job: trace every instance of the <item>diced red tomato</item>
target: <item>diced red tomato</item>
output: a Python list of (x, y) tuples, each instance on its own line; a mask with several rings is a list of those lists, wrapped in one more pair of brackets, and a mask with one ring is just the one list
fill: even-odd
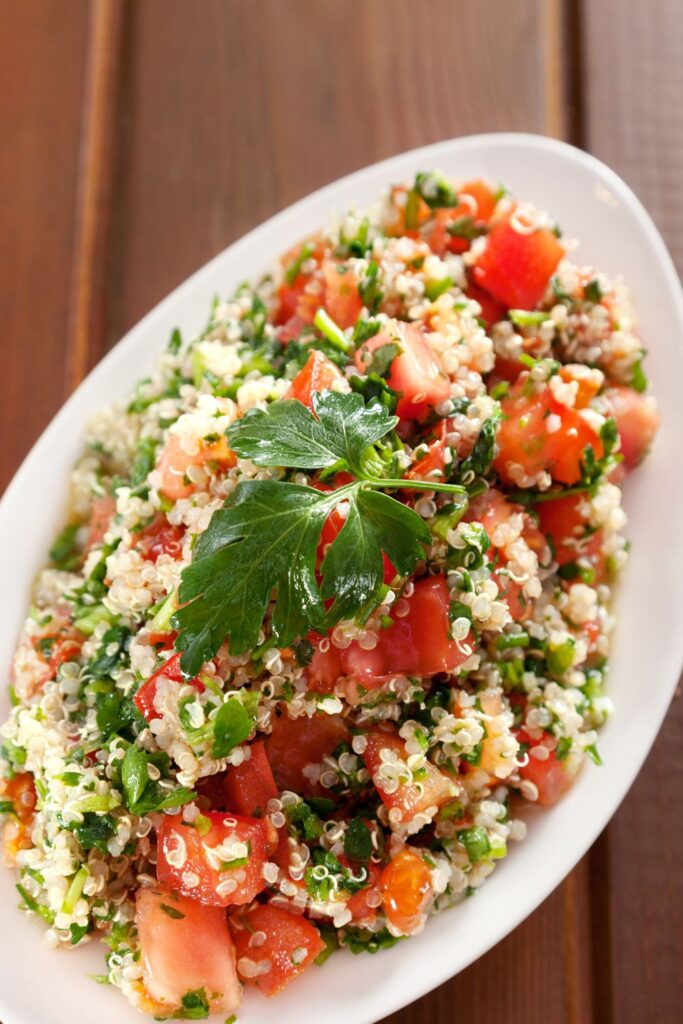
[(312, 765), (320, 765), (324, 757), (332, 754), (336, 747), (350, 738), (349, 730), (341, 716), (318, 712), (312, 717), (303, 716), (296, 719), (290, 719), (284, 715), (275, 719), (271, 734), (266, 740), (266, 752), (278, 788), (306, 795), (313, 795), (322, 792), (319, 786), (308, 778), (304, 771)]
[(295, 314), (288, 319), (285, 323), (278, 327), (277, 334), (279, 340), (284, 344), (288, 343), (299, 338), (303, 330), (307, 325), (305, 321), (299, 316)]
[(236, 454), (230, 449), (226, 437), (222, 435), (215, 442), (207, 443), (202, 441), (197, 452), (189, 455), (182, 447), (178, 434), (169, 434), (157, 465), (161, 478), (160, 492), (171, 501), (189, 497), (197, 488), (187, 477), (187, 471), (192, 466), (201, 466), (210, 462), (217, 463), (221, 468), (226, 469), (236, 465)]
[(387, 234), (391, 236), (406, 236), (415, 238), (418, 234), (416, 227), (421, 225), (431, 216), (431, 211), (425, 202), (418, 197), (416, 210), (414, 216), (415, 228), (407, 229), (405, 223), (406, 201), (409, 190), (405, 185), (391, 186), (390, 195), (392, 207), (393, 221), (386, 226)]
[(512, 618), (516, 621), (524, 621), (530, 613), (530, 606), (524, 597), (522, 585), (512, 579), (505, 567), (507, 560), (504, 551), (505, 546), (498, 543), (497, 527), (508, 522), (512, 515), (522, 515), (523, 519), (522, 537), (528, 545), (537, 555), (542, 564), (546, 564), (549, 559), (548, 546), (542, 533), (535, 524), (531, 516), (520, 506), (510, 502), (498, 490), (490, 489), (472, 501), (465, 517), (467, 521), (478, 521), (484, 526), (492, 545), (488, 554), (489, 561), (496, 563), (491, 575), (499, 589), (499, 596), (506, 601)]
[(334, 691), (337, 682), (345, 673), (341, 657), (341, 650), (333, 645), (328, 638), (323, 651), (320, 647), (320, 638), (314, 633), (310, 633), (308, 639), (314, 646), (314, 652), (311, 660), (305, 671), (309, 687), (313, 692), (330, 693)]
[(614, 387), (606, 393), (613, 415), (616, 420), (625, 467), (629, 471), (635, 468), (643, 459), (656, 435), (660, 419), (659, 412), (653, 397), (640, 394), (630, 387)]
[(475, 179), (463, 184), (458, 190), (458, 196), (468, 196), (476, 201), (476, 210), (470, 210), (476, 223), (484, 223), (490, 221), (497, 204), (497, 191), (493, 189), (490, 183), (483, 179)]
[(312, 410), (312, 394), (326, 390), (331, 389), (335, 381), (342, 377), (340, 370), (323, 353), (312, 349), (306, 363), (293, 380), (287, 398), (296, 399)]
[[(373, 923), (377, 916), (378, 908), (381, 903), (381, 882), (382, 872), (378, 865), (370, 861), (364, 866), (368, 872), (368, 884), (356, 892), (347, 900), (346, 907), (352, 915), (353, 924), (360, 925)], [(339, 859), (346, 866), (350, 866), (348, 861), (342, 854)]]
[(493, 370), (486, 376), (486, 385), (489, 392), (502, 381), (510, 384), (515, 382), (524, 368), (523, 364), (514, 359), (509, 359), (497, 356)]
[(475, 180), (464, 184), (458, 190), (459, 204), (452, 208), (437, 209), (433, 214), (433, 226), (426, 239), (432, 251), (442, 256), (445, 252), (462, 253), (471, 247), (471, 240), (451, 229), (457, 228), (459, 222), (468, 222), (478, 227), (488, 223), (496, 204), (496, 196), (490, 186), (483, 180)]
[(56, 643), (52, 651), (49, 661), (49, 665), (51, 677), (54, 678), (60, 665), (67, 662), (75, 660), (79, 656), (83, 643), (83, 639), (72, 639), (66, 638)]
[(160, 884), (202, 903), (216, 906), (241, 905), (249, 903), (265, 886), (262, 870), (267, 858), (267, 851), (273, 837), (269, 834), (272, 828), (268, 821), (224, 812), (208, 811), (199, 820), (199, 826), (184, 824), (180, 815), (165, 815), (157, 835), (157, 876)]
[(19, 820), (25, 823), (32, 821), (37, 799), (33, 773), (28, 772), (17, 773), (13, 778), (0, 778), (0, 798), (11, 802), (14, 813)]
[(415, 581), (412, 595), (396, 602), (391, 611), (392, 625), (379, 631), (379, 642), (373, 652), (364, 652), (353, 643), (341, 656), (347, 655), (346, 664), (360, 679), (377, 674), (376, 667), (366, 672), (363, 663), (363, 654), (380, 654), (382, 674), (387, 675), (402, 673), (426, 676), (442, 672), (452, 672), (464, 662), (471, 652), (467, 639), (460, 645), (450, 638), (450, 596), (444, 576), (438, 575)]
[(431, 348), (423, 331), (415, 325), (399, 321), (390, 321), (387, 328), (368, 340), (356, 353), (355, 362), (360, 372), (365, 372), (374, 352), (387, 344), (397, 344), (401, 351), (393, 360), (387, 380), (389, 386), (401, 394), (397, 406), (397, 415), (404, 420), (424, 420), (433, 408), (450, 395), (450, 384), (436, 355)]
[(140, 533), (137, 546), (145, 559), (154, 562), (164, 553), (175, 559), (181, 558), (182, 550), (182, 544), (185, 530), (181, 527), (171, 524), (163, 514), (159, 514)]
[(601, 561), (602, 531), (595, 531), (585, 539), (589, 524), (588, 519), (583, 509), (587, 499), (584, 493), (541, 503), (536, 507), (541, 530), (551, 538), (555, 554), (555, 560), (561, 565), (577, 561), (578, 558), (586, 559), (596, 566), (597, 559)]
[(572, 785), (580, 764), (578, 759), (559, 760), (554, 750), (549, 752), (549, 756), (543, 760), (531, 755), (531, 750), (535, 744), (522, 729), (515, 732), (519, 742), (528, 744), (530, 748), (528, 762), (525, 766), (519, 769), (519, 773), (522, 778), (530, 781), (538, 788), (538, 803), (546, 807), (554, 805), (560, 798)]
[(559, 375), (566, 383), (576, 383), (578, 387), (575, 403), (575, 409), (581, 409), (587, 407), (591, 401), (600, 391), (604, 378), (601, 372), (582, 364), (566, 364), (560, 367)]
[(360, 314), (363, 305), (358, 289), (358, 280), (352, 268), (331, 260), (324, 260), (322, 268), (325, 285), (325, 294), (324, 305), (331, 318), (340, 328), (344, 329), (354, 326)]
[(478, 259), (473, 271), (475, 282), (508, 308), (532, 309), (539, 303), (557, 266), (564, 254), (564, 247), (551, 230), (543, 228), (523, 232), (516, 229), (515, 225), (522, 215), (518, 208), (512, 215), (495, 223), (488, 236), (486, 247)]
[(591, 620), (582, 626), (582, 630), (586, 641), (589, 655), (595, 652), (602, 629), (599, 621), (595, 620)]
[[(300, 298), (304, 295), (306, 286), (310, 278), (306, 275), (299, 274), (291, 284), (283, 284), (278, 289), (278, 306), (275, 318), (276, 325), (285, 325), (298, 316), (298, 307)], [(303, 322), (312, 322), (300, 317)]]
[[(402, 781), (394, 792), (386, 792), (382, 787), (382, 780), (379, 772), (383, 764), (382, 751), (390, 751), (402, 761), (406, 761), (405, 743), (395, 730), (373, 729), (366, 734), (367, 745), (362, 755), (365, 764), (372, 777), (375, 786), (384, 804), (389, 810), (398, 809), (401, 813), (400, 822), (405, 823), (411, 821), (415, 816), (431, 807), (440, 807), (454, 798), (457, 793), (457, 787), (449, 778), (429, 761), (425, 762), (418, 782)], [(410, 773), (406, 763), (406, 774)]]
[[(488, 328), (504, 319), (506, 314), (506, 306), (496, 300), (487, 292), (473, 283), (469, 283), (466, 292), (468, 297), (477, 301), (481, 307), (481, 317)], [(495, 366), (498, 366), (498, 359)]]
[(161, 677), (177, 683), (187, 683), (203, 693), (204, 686), (198, 676), (190, 680), (184, 679), (180, 664), (181, 653), (173, 655), (159, 667), (151, 677), (145, 681), (135, 695), (134, 702), (144, 717), (149, 721), (160, 717), (154, 706), (154, 701), (158, 683)]
[(241, 1003), (242, 987), (237, 976), (235, 951), (224, 910), (218, 907), (209, 907), (170, 891), (141, 888), (137, 890), (135, 921), (138, 933), (145, 991), (158, 1006), (151, 1009), (159, 1016), (181, 1008), (182, 998), (189, 992), (203, 988), (209, 995), (211, 1013), (232, 1014)]
[[(445, 447), (443, 441), (437, 439), (429, 447), (427, 453), (416, 462), (405, 474), (405, 479), (420, 480), (436, 480), (443, 481), (446, 463), (445, 458)], [(408, 492), (408, 488), (403, 489)]]
[[(529, 476), (534, 477), (543, 471), (548, 471), (556, 481), (569, 485), (577, 483), (581, 478), (581, 465), (587, 445), (592, 448), (597, 461), (605, 454), (603, 444), (597, 433), (575, 410), (560, 403), (555, 399), (549, 387), (545, 387), (539, 392), (526, 394), (525, 386), (529, 378), (527, 373), (523, 373), (508, 397), (502, 400), (501, 405), (505, 417), (498, 430), (497, 440), (499, 451), (494, 461), (494, 466), (505, 483), (512, 485), (519, 484), (510, 470), (515, 463)], [(548, 422), (552, 415), (560, 420), (558, 429), (549, 432)]]
[(101, 544), (116, 511), (116, 500), (111, 494), (93, 500), (91, 508), (89, 532), (86, 546), (87, 550)]
[(432, 896), (432, 871), (418, 853), (407, 847), (395, 856), (383, 871), (382, 878), (382, 886), (385, 914), (395, 929), (402, 934), (410, 934), (419, 928), (423, 921), (426, 909)]
[[(254, 984), (268, 997), (274, 996), (304, 972), (325, 948), (325, 944), (316, 927), (303, 916), (291, 913), (283, 908), (269, 904), (258, 904), (248, 910), (232, 916), (230, 922), (237, 955), (238, 970), (247, 982)], [(253, 942), (251, 937), (257, 934), (261, 938), (265, 936), (264, 941)], [(261, 964), (265, 965), (263, 972), (253, 970)]]
[[(316, 310), (322, 303), (322, 286), (319, 294), (312, 295), (308, 289), (318, 284), (316, 276), (299, 272), (291, 282), (285, 280), (277, 290), (278, 304), (274, 319), (275, 325), (284, 325), (295, 317), (299, 318), (303, 324), (312, 324)], [(288, 276), (294, 262), (299, 260), (303, 246), (307, 245), (313, 259), (319, 264), (322, 253), (321, 239), (313, 236), (300, 242), (282, 256), (281, 262)]]
[(278, 792), (263, 741), (259, 740), (250, 744), (251, 757), (238, 766), (229, 767), (225, 776), (224, 785), (226, 804), (229, 809), (244, 815), (260, 817), (264, 815), (268, 801), (277, 797)]
[(454, 672), (471, 654), (470, 636), (460, 644), (450, 638), (450, 597), (444, 576), (433, 576), (415, 581), (412, 596), (397, 601), (391, 612), (392, 625), (379, 631), (377, 646), (367, 651), (355, 640), (343, 651), (331, 645), (325, 652), (318, 650), (306, 671), (311, 689), (318, 692), (329, 692), (340, 676), (353, 676), (367, 689), (377, 688), (393, 676), (400, 673), (426, 676), (442, 672)]

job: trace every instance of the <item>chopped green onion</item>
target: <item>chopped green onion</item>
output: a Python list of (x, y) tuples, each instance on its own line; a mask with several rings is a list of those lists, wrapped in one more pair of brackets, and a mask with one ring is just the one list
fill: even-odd
[(349, 352), (352, 346), (341, 329), (331, 318), (323, 308), (319, 308), (315, 314), (314, 323), (318, 329), (334, 347), (343, 352)]
[(84, 864), (76, 873), (66, 894), (62, 907), (62, 913), (68, 914), (73, 912), (82, 893), (85, 882), (89, 875), (87, 867)]

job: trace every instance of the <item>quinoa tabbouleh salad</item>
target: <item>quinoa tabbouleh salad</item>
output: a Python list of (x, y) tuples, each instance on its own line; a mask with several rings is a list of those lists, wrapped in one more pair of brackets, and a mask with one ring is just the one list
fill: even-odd
[(175, 330), (154, 376), (93, 420), (71, 482), (70, 517), (38, 578), (11, 672), (12, 712), (0, 729), (0, 785), (4, 860), (18, 872), (21, 907), (44, 920), (48, 944), (69, 949), (101, 936), (108, 948), (102, 982), (117, 986), (135, 1007), (160, 1019), (234, 1015), (246, 984), (271, 997), (339, 947), (373, 953), (421, 930), (428, 916), (472, 896), (526, 828), (519, 811), (527, 804), (554, 805), (587, 759), (600, 763), (596, 733), (611, 708), (603, 689), (609, 650), (612, 584), (627, 560), (620, 484), (642, 459), (658, 426), (629, 294), (623, 283), (572, 261), (572, 245), (548, 215), (481, 180), (457, 183), (433, 171), (391, 191), (367, 217), (357, 212), (294, 247), (263, 280), (214, 305), (206, 329), (187, 345)]

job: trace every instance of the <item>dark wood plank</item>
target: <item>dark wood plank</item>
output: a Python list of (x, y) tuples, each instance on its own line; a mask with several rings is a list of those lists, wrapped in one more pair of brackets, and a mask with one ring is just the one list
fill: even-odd
[(121, 82), (126, 0), (91, 0), (88, 15), (77, 204), (66, 370), (68, 388), (74, 388), (97, 360), (97, 353), (115, 340), (108, 332), (111, 322), (110, 309), (116, 236), (114, 228), (114, 199), (123, 90)]
[(340, 3), (330, 0), (205, 0), (199, 7), (174, 0), (150, 0), (132, 8), (131, 47), (127, 55), (127, 141), (123, 169), (121, 292), (116, 325), (120, 334), (189, 273), (239, 235), (286, 204), (340, 175), (398, 151), (451, 136), (497, 129), (544, 131), (549, 120), (552, 131), (562, 131), (562, 108), (544, 86), (556, 73), (556, 66), (539, 43), (546, 30), (546, 11), (556, 7), (533, 0), (492, 3), (486, 19), (475, 4), (454, 4), (447, 0), (425, 0), (418, 13), (411, 0)]
[[(600, 843), (597, 853), (609, 882), (606, 895), (605, 937), (612, 950), (611, 964), (605, 956), (601, 988), (595, 992), (619, 1024), (636, 1024), (648, 1020), (671, 1024), (681, 1020), (683, 943), (683, 876), (681, 852), (683, 841), (683, 794), (679, 781), (683, 773), (683, 700), (675, 699), (654, 749), (630, 793)], [(683, 20), (678, 0), (658, 0), (644, 5), (635, 0), (604, 0), (599, 5), (583, 0), (581, 13), (583, 49), (584, 145), (612, 166), (631, 184), (656, 220), (679, 268), (683, 268), (683, 206), (680, 201), (680, 170), (683, 154)]]
[(15, 467), (66, 396), (63, 387), (73, 243), (87, 11), (85, 0), (34, 0), (29, 4), (19, 1), (3, 4), (0, 32), (1, 67), (0, 120), (3, 135), (0, 150), (0, 194), (2, 198), (0, 217), (0, 316), (3, 327), (3, 364), (5, 384), (0, 411), (0, 490), (4, 489)]

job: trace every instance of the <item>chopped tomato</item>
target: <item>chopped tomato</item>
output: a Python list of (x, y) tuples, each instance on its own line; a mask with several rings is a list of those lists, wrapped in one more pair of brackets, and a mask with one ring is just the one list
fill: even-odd
[(165, 815), (157, 835), (157, 875), (159, 883), (202, 903), (217, 906), (240, 905), (249, 903), (265, 886), (262, 870), (267, 858), (267, 850), (273, 838), (270, 833), (272, 829), (268, 821), (224, 812), (208, 811), (193, 825), (184, 823), (180, 815)]
[[(318, 284), (316, 277), (309, 273), (302, 273), (300, 269), (290, 281), (285, 279), (277, 290), (278, 304), (274, 319), (275, 325), (284, 325), (295, 317), (299, 318), (303, 324), (312, 324), (316, 310), (322, 303), (322, 295), (311, 295), (308, 289)], [(313, 258), (318, 264), (322, 254), (322, 247), (320, 238), (313, 236), (303, 240), (286, 253), (280, 260), (288, 278), (294, 270), (294, 264), (300, 265), (303, 247), (307, 245), (310, 255), (308, 259)]]
[(518, 505), (510, 502), (498, 491), (491, 488), (472, 501), (466, 515), (467, 521), (478, 521), (484, 526), (491, 542), (491, 547), (488, 553), (489, 561), (496, 564), (491, 574), (499, 589), (499, 596), (507, 603), (510, 614), (515, 621), (524, 621), (530, 613), (531, 609), (523, 594), (523, 586), (512, 578), (506, 567), (507, 559), (504, 548), (507, 542), (501, 543), (498, 527), (507, 523), (512, 515), (521, 515), (523, 523), (522, 536), (528, 545), (537, 555), (542, 564), (546, 564), (548, 560), (547, 544), (543, 535), (534, 522), (531, 516)]
[(601, 561), (602, 531), (589, 532), (588, 516), (584, 510), (587, 500), (585, 493), (540, 503), (536, 509), (542, 531), (551, 538), (555, 560), (561, 565), (576, 562), (578, 558), (586, 559), (595, 565), (597, 560)]
[(277, 331), (277, 335), (280, 342), (286, 344), (299, 338), (303, 330), (307, 325), (305, 321), (296, 314), (289, 318), (286, 322), (279, 327)]
[(209, 907), (170, 891), (141, 888), (137, 890), (135, 921), (139, 938), (144, 987), (148, 995), (169, 1013), (174, 1010), (182, 1011), (182, 999), (189, 992), (202, 989), (209, 995), (211, 1013), (232, 1014), (241, 1003), (242, 987), (237, 976), (235, 952), (224, 909)]
[(362, 681), (364, 675), (377, 675), (376, 667), (369, 672), (364, 671), (363, 655), (377, 652), (381, 657), (381, 668), (384, 675), (402, 673), (426, 676), (442, 672), (452, 672), (465, 661), (471, 652), (467, 639), (460, 645), (450, 638), (450, 596), (444, 575), (438, 575), (416, 580), (411, 597), (399, 599), (391, 608), (392, 626), (380, 630), (378, 643), (374, 651), (360, 653), (362, 649), (352, 650), (359, 645), (352, 644), (341, 656), (352, 655), (347, 660), (347, 667), (352, 668)]
[(111, 494), (93, 500), (91, 508), (89, 532), (86, 545), (87, 551), (101, 544), (116, 511), (116, 500)]
[(12, 805), (14, 813), (19, 820), (25, 823), (31, 821), (36, 804), (36, 794), (34, 777), (31, 772), (16, 773), (13, 778), (0, 778), (0, 799), (9, 801)]
[(162, 554), (166, 554), (175, 559), (180, 558), (182, 551), (182, 544), (185, 530), (181, 527), (171, 524), (163, 514), (159, 514), (140, 533), (137, 545), (144, 558), (155, 563)]
[(444, 576), (433, 576), (415, 581), (412, 595), (408, 598), (401, 598), (391, 608), (392, 625), (379, 630), (377, 645), (368, 651), (355, 641), (343, 650), (330, 646), (324, 653), (318, 649), (306, 672), (312, 690), (319, 692), (329, 692), (340, 676), (353, 676), (366, 688), (371, 689), (380, 686), (394, 675), (401, 673), (426, 676), (456, 670), (471, 654), (470, 636), (460, 643), (450, 639), (450, 597)]
[(308, 275), (299, 274), (291, 284), (284, 284), (279, 287), (277, 292), (278, 298), (278, 307), (275, 319), (276, 324), (285, 325), (297, 317), (304, 323), (309, 323), (313, 320), (305, 318), (299, 314), (299, 301), (305, 294), (305, 289), (310, 279)]
[(516, 227), (523, 213), (518, 209), (509, 216), (495, 223), (488, 236), (486, 247), (476, 262), (473, 273), (475, 281), (495, 298), (509, 308), (532, 309), (539, 303), (545, 292), (551, 277), (564, 254), (564, 247), (552, 231), (546, 228), (519, 231)]
[(582, 626), (582, 630), (587, 646), (589, 654), (595, 652), (602, 630), (599, 620), (591, 620)]
[[(443, 441), (437, 439), (429, 447), (427, 453), (418, 460), (405, 474), (405, 479), (443, 481), (446, 463), (445, 458), (445, 449)], [(403, 489), (408, 492), (408, 488)]]
[(417, 206), (413, 214), (414, 228), (406, 229), (405, 218), (407, 205), (408, 189), (405, 185), (391, 186), (390, 197), (393, 208), (393, 222), (387, 225), (387, 234), (391, 236), (406, 236), (414, 238), (419, 234), (416, 229), (431, 217), (431, 210), (421, 198), (417, 196)]
[(360, 314), (363, 305), (358, 288), (358, 280), (352, 268), (331, 260), (324, 260), (322, 268), (325, 285), (324, 306), (332, 319), (340, 328), (344, 329), (354, 326)]
[[(379, 905), (381, 904), (381, 882), (382, 872), (378, 865), (370, 861), (365, 866), (368, 872), (368, 884), (353, 894), (346, 902), (347, 909), (352, 915), (353, 924), (370, 924), (376, 919)], [(349, 866), (348, 859), (341, 855), (339, 859), (345, 866)]]
[(308, 639), (314, 646), (314, 652), (312, 658), (305, 671), (309, 687), (313, 692), (330, 693), (334, 691), (337, 682), (345, 673), (341, 657), (341, 650), (333, 645), (327, 637), (323, 650), (320, 645), (320, 638), (314, 633), (310, 633)]
[(458, 190), (458, 205), (454, 207), (438, 209), (433, 213), (433, 226), (426, 239), (434, 252), (441, 256), (446, 252), (463, 253), (471, 247), (471, 227), (478, 228), (488, 223), (496, 204), (496, 196), (490, 186), (483, 180), (475, 180), (464, 184)]
[(571, 786), (581, 762), (577, 759), (558, 760), (555, 751), (548, 751), (548, 758), (540, 759), (532, 755), (534, 743), (523, 730), (518, 730), (517, 735), (518, 742), (529, 744), (528, 759), (527, 764), (518, 770), (521, 777), (533, 783), (538, 788), (538, 803), (543, 806), (553, 806)]
[(274, 996), (306, 970), (324, 949), (325, 944), (316, 927), (304, 917), (272, 904), (258, 904), (247, 910), (232, 916), (230, 922), (237, 955), (237, 967), (245, 980), (255, 985), (268, 997)]
[(528, 373), (523, 373), (508, 397), (502, 400), (501, 405), (505, 417), (498, 430), (497, 442), (499, 450), (493, 464), (506, 484), (520, 485), (518, 466), (524, 474), (533, 478), (543, 471), (548, 471), (556, 481), (569, 485), (577, 483), (581, 480), (581, 464), (588, 446), (592, 448), (597, 460), (601, 459), (604, 453), (603, 443), (593, 428), (574, 410), (557, 401), (549, 387), (527, 394)]
[(278, 792), (263, 741), (259, 740), (248, 745), (252, 756), (240, 765), (228, 768), (224, 779), (225, 799), (228, 808), (241, 814), (260, 817), (264, 815), (268, 801), (277, 797)]
[(187, 473), (191, 466), (199, 467), (210, 462), (216, 463), (225, 470), (235, 465), (236, 461), (235, 453), (228, 446), (227, 438), (222, 435), (215, 441), (209, 442), (201, 441), (197, 453), (189, 454), (182, 448), (180, 436), (172, 433), (168, 437), (158, 462), (157, 468), (161, 476), (160, 492), (171, 501), (189, 497), (197, 488), (188, 478)]
[(642, 460), (647, 452), (658, 430), (660, 417), (655, 401), (651, 396), (645, 396), (628, 387), (614, 387), (607, 392), (607, 397), (616, 422), (621, 444), (621, 451), (627, 471), (634, 469)]
[(190, 680), (184, 679), (180, 664), (181, 653), (176, 653), (159, 667), (152, 676), (143, 683), (134, 697), (134, 702), (148, 722), (160, 717), (159, 712), (155, 709), (154, 702), (159, 681), (163, 678), (178, 683), (187, 683), (203, 693), (204, 686), (198, 676)]
[(67, 662), (75, 660), (79, 656), (83, 643), (83, 639), (64, 639), (54, 645), (49, 661), (49, 666), (52, 678), (54, 678), (60, 665)]
[(406, 846), (393, 858), (382, 873), (382, 888), (385, 914), (396, 931), (402, 934), (410, 934), (418, 930), (423, 922), (425, 911), (432, 896), (432, 871), (418, 853)]
[[(413, 776), (408, 766), (405, 743), (394, 729), (387, 730), (375, 728), (366, 734), (366, 746), (362, 756), (365, 764), (372, 777), (375, 786), (383, 802), (390, 812), (399, 810), (398, 821), (404, 823), (411, 821), (418, 814), (424, 812), (433, 807), (440, 807), (452, 800), (457, 793), (457, 787), (449, 778), (429, 761), (420, 766), (419, 777), (413, 782), (408, 780)], [(388, 793), (383, 787), (383, 781), (380, 772), (384, 762), (383, 756), (405, 763), (406, 780), (400, 782), (397, 789)]]
[(307, 795), (317, 794), (321, 792), (320, 786), (308, 776), (312, 767), (320, 767), (324, 757), (330, 755), (340, 743), (348, 740), (350, 735), (342, 716), (318, 712), (312, 717), (303, 716), (296, 719), (290, 719), (284, 715), (275, 719), (271, 734), (266, 740), (266, 751), (278, 789)]
[(6, 866), (15, 868), (20, 851), (30, 849), (33, 845), (31, 835), (32, 827), (31, 822), (20, 820), (12, 816), (8, 816), (1, 830), (2, 840), (2, 860)]
[(436, 355), (431, 348), (423, 331), (415, 325), (398, 321), (390, 321), (387, 328), (368, 340), (356, 353), (355, 362), (360, 372), (365, 372), (371, 361), (374, 352), (386, 345), (397, 345), (400, 350), (392, 362), (387, 380), (388, 384), (401, 395), (397, 405), (397, 415), (404, 420), (424, 420), (433, 408), (450, 395), (450, 384)]
[(472, 197), (476, 204), (476, 209), (470, 208), (470, 212), (477, 223), (484, 223), (490, 221), (497, 204), (497, 190), (493, 189), (489, 182), (483, 179), (475, 179), (463, 184), (458, 190), (458, 196)]
[(587, 407), (592, 399), (598, 394), (604, 381), (604, 376), (601, 371), (594, 369), (583, 364), (566, 364), (560, 367), (559, 375), (566, 383), (577, 383), (578, 389), (575, 404), (576, 409), (581, 409)]
[(335, 382), (343, 376), (337, 366), (323, 354), (316, 350), (311, 350), (306, 364), (292, 381), (287, 397), (297, 400), (312, 410), (312, 394), (331, 388)]
[[(506, 311), (506, 307), (495, 299), (487, 292), (473, 283), (469, 283), (466, 289), (466, 293), (468, 297), (477, 301), (481, 308), (481, 317), (484, 321), (487, 329), (491, 328), (495, 324), (505, 319)], [(499, 358), (496, 361), (496, 369), (498, 368)]]

